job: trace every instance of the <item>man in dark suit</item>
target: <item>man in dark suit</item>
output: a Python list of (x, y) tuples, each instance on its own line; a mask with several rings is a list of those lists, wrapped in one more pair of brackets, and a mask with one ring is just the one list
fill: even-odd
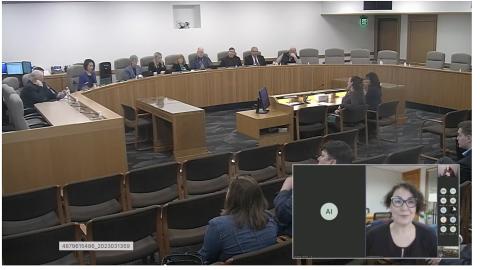
[(221, 60), (220, 67), (237, 67), (242, 66), (242, 64), (240, 59), (236, 54), (235, 50), (232, 46), (230, 49), (229, 47), (228, 55)]
[(24, 108), (33, 108), (34, 104), (49, 101), (54, 101), (63, 98), (66, 94), (65, 90), (58, 93), (48, 86), (44, 81), (44, 76), (42, 71), (38, 70), (34, 70), (30, 75), (30, 80), (24, 87), (20, 95), (24, 105)]
[(472, 128), (471, 121), (464, 121), (459, 124), (457, 139), (459, 148), (468, 149), (462, 153), (462, 158), (457, 161), (460, 166), (460, 179), (461, 183), (468, 181), (472, 181)]
[(260, 55), (257, 47), (252, 47), (251, 50), (251, 54), (245, 57), (244, 61), (244, 65), (247, 66), (265, 66), (266, 64), (264, 57), (261, 55)]

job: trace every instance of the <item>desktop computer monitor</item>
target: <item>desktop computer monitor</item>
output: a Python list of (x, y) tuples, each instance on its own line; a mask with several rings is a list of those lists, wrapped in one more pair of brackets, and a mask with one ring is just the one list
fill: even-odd
[(27, 61), (22, 61), (23, 73), (26, 74), (31, 73), (32, 71), (32, 66), (31, 62)]
[(6, 64), (5, 62), (2, 62), (2, 74), (6, 74), (7, 73), (7, 69)]
[[(405, 164), (399, 165), (293, 165), (293, 203), (292, 207), (293, 257), (299, 259), (381, 258), (395, 259), (459, 258), (460, 254), (460, 194), (459, 176), (460, 170), (458, 164)], [(390, 237), (395, 232), (396, 239)], [(405, 230), (397, 228), (409, 228)]]
[(23, 67), (21, 62), (8, 62), (10, 63), (6, 63), (7, 73), (9, 75), (23, 75)]
[(260, 89), (259, 93), (258, 104), (257, 103), (258, 107), (259, 113), (264, 113), (268, 112), (268, 108), (270, 105), (269, 96), (266, 87), (264, 87)]

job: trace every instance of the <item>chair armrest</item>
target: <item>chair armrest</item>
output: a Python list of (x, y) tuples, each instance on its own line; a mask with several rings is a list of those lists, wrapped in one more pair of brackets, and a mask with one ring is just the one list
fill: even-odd
[(279, 243), (287, 241), (291, 239), (291, 237), (287, 235), (279, 235), (281, 236), (277, 236), (277, 243)]
[(430, 122), (443, 123), (443, 121), (438, 119), (421, 119), (425, 122)]
[(140, 113), (136, 115), (139, 117), (149, 117), (152, 115), (149, 113)]

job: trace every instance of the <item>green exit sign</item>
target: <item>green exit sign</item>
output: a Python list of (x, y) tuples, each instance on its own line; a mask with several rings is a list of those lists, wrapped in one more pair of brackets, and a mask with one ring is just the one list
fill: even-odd
[(368, 26), (368, 17), (364, 15), (360, 16), (360, 18), (359, 23), (361, 27), (365, 27)]

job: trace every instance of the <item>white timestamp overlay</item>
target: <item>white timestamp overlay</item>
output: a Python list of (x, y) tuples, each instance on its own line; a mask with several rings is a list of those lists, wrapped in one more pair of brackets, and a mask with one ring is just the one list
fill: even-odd
[(133, 251), (133, 241), (59, 241), (59, 251), (91, 251), (95, 250), (108, 251)]

